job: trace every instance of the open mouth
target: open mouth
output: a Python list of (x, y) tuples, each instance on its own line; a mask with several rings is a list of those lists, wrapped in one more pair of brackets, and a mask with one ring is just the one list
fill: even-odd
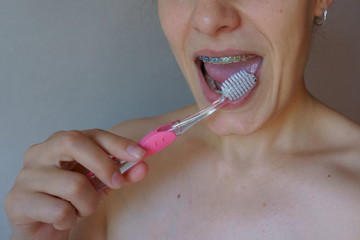
[[(229, 78), (234, 75), (242, 71), (255, 75), (258, 79), (258, 74), (263, 58), (259, 56), (252, 54), (245, 54), (241, 55), (237, 55), (218, 57), (198, 56), (197, 60), (200, 67), (200, 70), (209, 89), (217, 95), (222, 95), (221, 88), (222, 84)], [(248, 92), (251, 92), (255, 86), (253, 86)], [(243, 96), (248, 95), (247, 93)]]

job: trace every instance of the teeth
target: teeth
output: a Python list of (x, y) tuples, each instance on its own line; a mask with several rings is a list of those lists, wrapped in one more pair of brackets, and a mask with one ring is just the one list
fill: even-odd
[[(218, 94), (222, 95), (224, 93), (228, 92), (229, 92), (226, 88), (230, 88), (228, 85), (227, 87), (223, 84), (231, 84), (233, 89), (231, 94), (237, 94), (228, 98), (231, 100), (238, 99), (244, 95), (252, 89), (256, 84), (256, 79), (254, 75), (246, 73), (239, 73), (235, 74), (222, 84), (217, 82), (208, 75), (203, 65), (202, 67), (202, 71), (204, 75), (207, 84), (210, 88), (212, 90)], [(248, 60), (257, 57), (254, 55), (246, 54), (242, 55), (219, 57), (213, 57), (215, 58), (200, 56), (199, 55), (198, 59), (205, 63), (218, 64), (227, 64), (240, 62), (244, 62)], [(223, 90), (225, 86), (225, 92)]]
[(254, 55), (249, 54), (246, 54), (242, 55), (231, 56), (217, 57), (212, 57), (200, 56), (197, 58), (205, 63), (218, 64), (225, 64), (236, 63), (242, 61), (246, 61), (255, 57)]
[(220, 91), (215, 82), (215, 80), (214, 80), (205, 72), (204, 76), (207, 83), (210, 88), (211, 89), (215, 92), (219, 94), (223, 94), (222, 93), (221, 89)]

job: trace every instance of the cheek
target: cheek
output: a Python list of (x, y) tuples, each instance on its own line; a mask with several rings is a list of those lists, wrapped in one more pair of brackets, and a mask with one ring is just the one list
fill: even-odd
[(192, 5), (188, 3), (179, 3), (178, 1), (166, 0), (162, 0), (163, 4), (159, 5), (159, 17), (162, 28), (165, 35), (171, 48), (178, 65), (182, 71), (191, 88), (191, 83), (189, 83), (189, 79), (193, 79), (194, 77), (189, 70), (189, 64), (194, 64), (188, 61), (189, 59), (187, 53), (191, 44), (189, 44), (189, 33), (191, 30), (191, 21)]
[(303, 35), (304, 31), (308, 31), (309, 23), (311, 27), (313, 6), (312, 0), (290, 0), (292, 1), (281, 0), (277, 1), (257, 2), (248, 5), (252, 8), (248, 10), (253, 13), (251, 16), (253, 22), (260, 31), (271, 40), (284, 44), (288, 44), (290, 39), (295, 35)]
[(160, 4), (158, 8), (159, 13), (159, 17), (162, 28), (165, 35), (169, 43), (173, 50), (173, 51), (177, 49), (182, 41), (185, 37), (186, 33), (186, 29), (188, 28), (188, 20), (187, 11), (185, 11), (184, 6), (179, 5), (171, 3), (172, 1), (167, 0), (160, 1), (158, 2), (165, 2)]

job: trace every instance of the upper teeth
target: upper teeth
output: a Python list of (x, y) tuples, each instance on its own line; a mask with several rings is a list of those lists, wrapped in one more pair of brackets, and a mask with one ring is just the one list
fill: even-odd
[(200, 56), (197, 58), (205, 63), (218, 64), (225, 64), (236, 63), (242, 61), (247, 61), (247, 60), (255, 57), (254, 55), (246, 54), (242, 55), (231, 56), (217, 57), (212, 57)]

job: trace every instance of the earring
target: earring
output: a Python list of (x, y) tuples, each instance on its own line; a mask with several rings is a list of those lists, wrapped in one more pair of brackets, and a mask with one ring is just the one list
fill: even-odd
[(321, 26), (326, 22), (328, 13), (327, 9), (324, 9), (323, 16), (321, 17), (316, 17), (314, 22), (317, 26)]
[(323, 23), (325, 23), (327, 19), (327, 15), (328, 13), (327, 9), (324, 9), (323, 19)]

